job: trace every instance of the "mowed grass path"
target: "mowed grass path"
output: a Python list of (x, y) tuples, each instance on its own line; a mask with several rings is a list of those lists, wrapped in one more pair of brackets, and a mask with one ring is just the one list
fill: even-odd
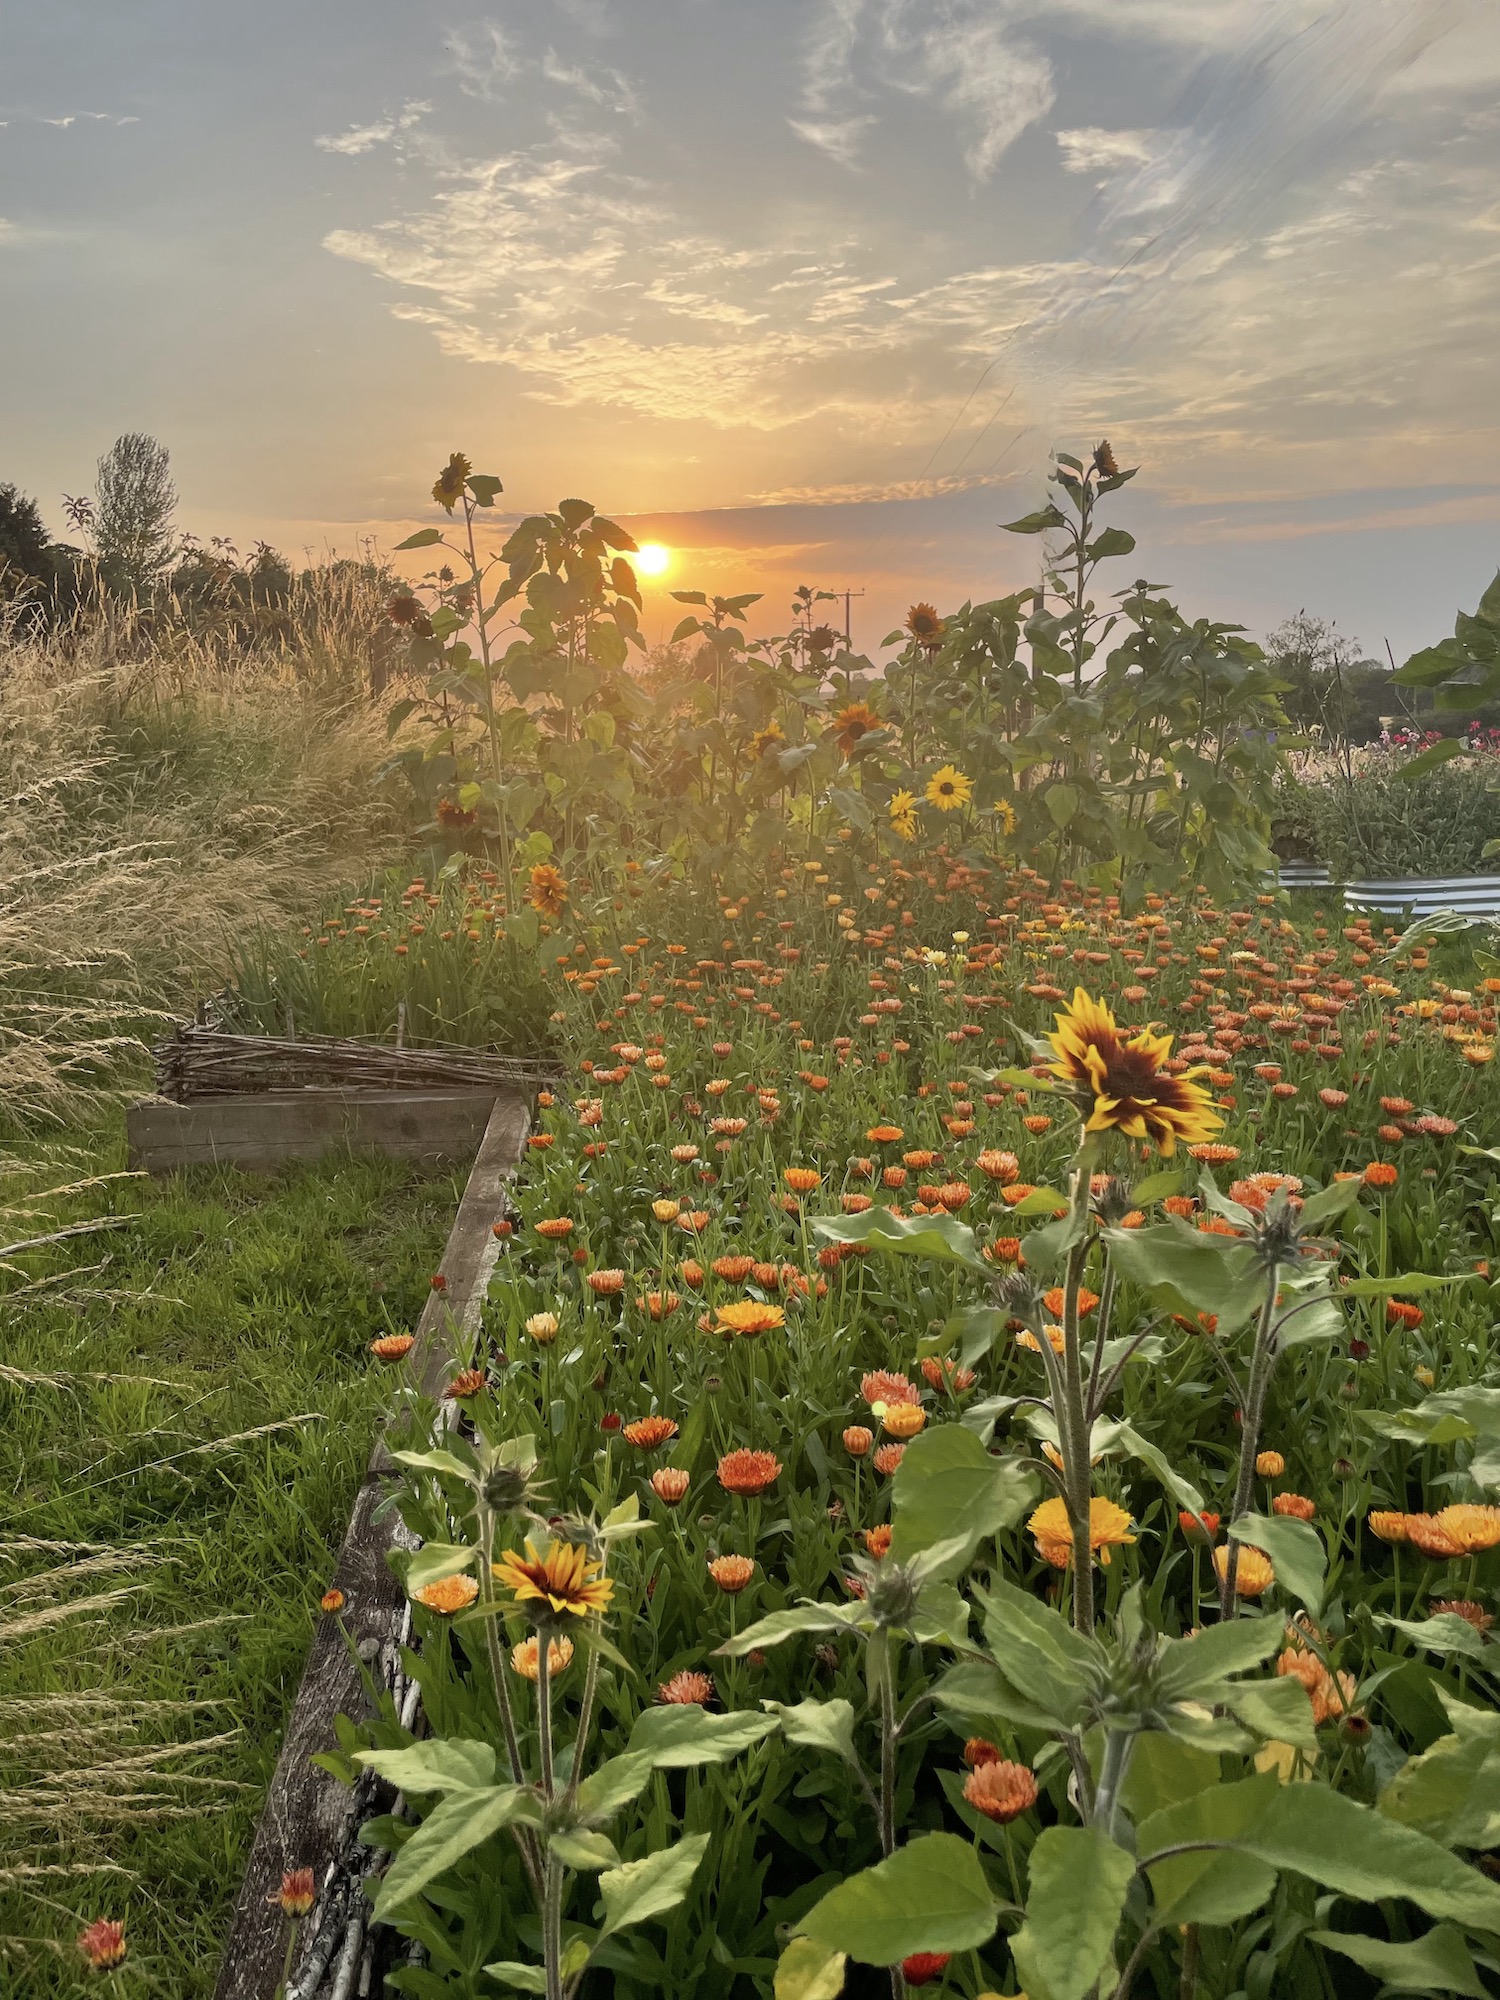
[(450, 1225), (463, 1178), (350, 1159), (269, 1179), (204, 1169), (160, 1183), (123, 1178), (35, 1206), (34, 1192), (124, 1166), (119, 1141), (55, 1150), (0, 1178), (0, 1245), (103, 1212), (134, 1217), (120, 1228), (18, 1256), (0, 1276), (0, 1995), (47, 2000), (99, 1990), (73, 1943), (81, 1923), (101, 1914), (125, 1919), (132, 1953), (117, 1990), (191, 2000), (210, 1993), (225, 1920), (319, 1606), (390, 1381), (366, 1351), (376, 1333), (414, 1324)]

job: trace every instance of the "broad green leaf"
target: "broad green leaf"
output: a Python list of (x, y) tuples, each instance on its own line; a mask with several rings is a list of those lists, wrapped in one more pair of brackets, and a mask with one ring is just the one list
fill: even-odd
[(1208, 1626), (1188, 1637), (1166, 1641), (1160, 1657), (1158, 1683), (1163, 1699), (1177, 1701), (1201, 1696), (1204, 1690), (1233, 1675), (1245, 1672), (1267, 1659), (1283, 1642), (1285, 1623), (1283, 1618), (1250, 1616)]
[(1487, 1849), (1500, 1841), (1500, 1717), (1488, 1710), (1476, 1710), (1445, 1696), (1444, 1704), (1454, 1731), (1435, 1740), (1424, 1753), (1408, 1759), (1383, 1788), (1376, 1803), (1380, 1814), (1419, 1831), (1443, 1845)]
[(1336, 1181), (1305, 1200), (1300, 1217), (1301, 1227), (1306, 1234), (1323, 1234), (1328, 1224), (1338, 1220), (1358, 1199), (1364, 1183), (1357, 1177), (1349, 1181)]
[(470, 474), (466, 483), (477, 504), (483, 507), (493, 506), (496, 495), (504, 490), (502, 482), (497, 476), (489, 475)]
[(1067, 827), (1077, 814), (1081, 796), (1075, 786), (1064, 783), (1054, 783), (1046, 788), (1043, 794), (1043, 802), (1055, 826), (1060, 830)]
[(484, 1969), (486, 1973), (519, 1991), (546, 1994), (546, 1975), (544, 1969), (515, 1961), (500, 1961), (487, 1964)]
[(938, 1705), (977, 1725), (993, 1720), (1044, 1731), (1065, 1730), (1079, 1723), (1083, 1707), (1076, 1692), (1045, 1693), (1036, 1699), (1024, 1694), (993, 1666), (985, 1662), (967, 1661), (954, 1666), (934, 1685), (933, 1692)]
[(710, 1840), (709, 1834), (687, 1836), (674, 1847), (663, 1849), (600, 1875), (599, 1888), (605, 1911), (601, 1940), (624, 1928), (666, 1913), (684, 1900)]
[(1067, 526), (1066, 518), (1056, 506), (1049, 502), (1045, 507), (1008, 524), (1001, 524), (1002, 531), (1028, 535), (1041, 533)]
[(473, 1566), (479, 1551), (472, 1547), (427, 1541), (413, 1554), (406, 1568), (406, 1587), (409, 1594), (414, 1594), (427, 1585), (459, 1573)]
[(1010, 1942), (1018, 1974), (1029, 1988), (1047, 1994), (1050, 2000), (1083, 2000), (1112, 1961), (1114, 1944), (1136, 1868), (1131, 1856), (1098, 1829), (1054, 1826), (1043, 1830), (1029, 1856), (1029, 1888), (1024, 1925)]
[(954, 1834), (940, 1832), (918, 1835), (885, 1860), (857, 1874), (827, 1893), (803, 1918), (798, 1930), (831, 1952), (842, 1952), (862, 1963), (889, 1966), (916, 1952), (959, 1952), (986, 1944), (996, 1928), (998, 1907), (973, 1846)]
[(1203, 1496), (1195, 1486), (1175, 1469), (1164, 1453), (1126, 1422), (1102, 1422), (1096, 1423), (1091, 1434), (1090, 1456), (1119, 1452), (1136, 1458), (1146, 1465), (1179, 1505), (1200, 1515), (1204, 1508)]
[(844, 1988), (847, 1957), (846, 1953), (829, 1950), (808, 1937), (793, 1937), (777, 1963), (773, 1985), (774, 2000), (836, 2000)]
[(435, 527), (428, 527), (422, 529), (395, 545), (398, 552), (431, 546), (440, 542), (442, 538), (441, 531)]
[(610, 1758), (582, 1781), (577, 1796), (577, 1804), (581, 1818), (588, 1821), (601, 1821), (610, 1817), (642, 1792), (656, 1765), (648, 1754), (622, 1754)]
[(1397, 766), (1394, 775), (1404, 783), (1412, 783), (1448, 761), (1465, 753), (1466, 745), (1462, 738), (1448, 738), (1429, 746), (1407, 762)]
[(830, 1752), (853, 1765), (857, 1762), (853, 1739), (854, 1711), (849, 1701), (838, 1699), (823, 1702), (807, 1699), (796, 1705), (767, 1701), (762, 1706), (779, 1721), (784, 1736), (789, 1743)]
[(1310, 1524), (1288, 1516), (1275, 1515), (1267, 1517), (1251, 1515), (1227, 1525), (1230, 1538), (1258, 1547), (1270, 1558), (1279, 1585), (1301, 1601), (1315, 1618), (1321, 1613), (1326, 1585), (1327, 1552), (1321, 1535)]
[(1139, 1230), (1110, 1229), (1102, 1232), (1113, 1265), (1118, 1274), (1151, 1293), (1170, 1293), (1169, 1302), (1214, 1315), (1221, 1333), (1244, 1323), (1259, 1309), (1262, 1288), (1251, 1280), (1251, 1250), (1246, 1243), (1192, 1229), (1174, 1218)]
[(695, 1704), (655, 1706), (642, 1711), (632, 1731), (628, 1754), (646, 1754), (657, 1768), (685, 1768), (726, 1762), (776, 1731), (776, 1717), (747, 1711), (714, 1714)]
[(1488, 1990), (1479, 1978), (1472, 1957), (1459, 1932), (1449, 1925), (1439, 1925), (1422, 1937), (1408, 1943), (1391, 1943), (1356, 1934), (1317, 1930), (1308, 1933), (1311, 1942), (1349, 1958), (1384, 1984), (1387, 1991), (1423, 1994), (1454, 1993), (1475, 2000), (1486, 2000)]
[(520, 1787), (512, 1786), (449, 1793), (395, 1855), (378, 1888), (373, 1912), (380, 1921), (389, 1921), (392, 1915), (459, 1860), (521, 1814), (524, 1796)]
[(829, 1242), (866, 1244), (872, 1249), (942, 1262), (959, 1263), (992, 1276), (992, 1270), (979, 1256), (973, 1230), (950, 1215), (911, 1217), (895, 1217), (887, 1208), (876, 1206), (860, 1215), (810, 1218), (815, 1234)]
[(1151, 1815), (1137, 1827), (1137, 1846), (1143, 1860), (1169, 1849), (1201, 1842), (1223, 1843), (1228, 1852), (1206, 1848), (1146, 1866), (1160, 1925), (1199, 1922), (1216, 1926), (1232, 1923), (1260, 1906), (1275, 1889), (1275, 1867), (1251, 1860), (1230, 1845), (1261, 1817), (1280, 1788), (1276, 1775), (1268, 1773), (1233, 1783), (1215, 1785)]
[(1469, 1621), (1455, 1613), (1445, 1612), (1421, 1620), (1404, 1620), (1382, 1615), (1377, 1622), (1400, 1632), (1418, 1647), (1442, 1654), (1457, 1652), (1477, 1659), (1489, 1653), (1500, 1657), (1495, 1648)]
[(472, 1467), (450, 1452), (439, 1450), (420, 1452), (394, 1450), (390, 1455), (394, 1461), (412, 1470), (427, 1471), (460, 1478), (471, 1484), (475, 1475)]
[(719, 1656), (738, 1657), (755, 1650), (775, 1646), (800, 1633), (839, 1631), (864, 1622), (867, 1616), (862, 1605), (834, 1606), (808, 1604), (769, 1614), (715, 1650)]
[(1104, 529), (1086, 548), (1089, 560), (1098, 560), (1125, 555), (1133, 552), (1136, 546), (1135, 538), (1126, 531), (1117, 527), (1112, 526)]
[(892, 1484), (893, 1525), (892, 1554), (903, 1561), (940, 1542), (963, 1536), (974, 1544), (1015, 1524), (1036, 1493), (1036, 1480), (1012, 1461), (992, 1456), (974, 1433), (957, 1423), (928, 1427), (909, 1442)]
[(404, 1748), (356, 1751), (354, 1761), (372, 1770), (402, 1791), (419, 1795), (480, 1790), (494, 1785), (496, 1766), (495, 1750), (487, 1743), (459, 1738), (433, 1738)]
[(1034, 1216), (1052, 1216), (1057, 1209), (1068, 1207), (1068, 1195), (1049, 1187), (1037, 1187), (1009, 1211), (1015, 1216), (1028, 1219)]
[(1310, 1696), (1296, 1676), (1279, 1676), (1271, 1678), (1225, 1683), (1212, 1698), (1222, 1703), (1229, 1711), (1264, 1740), (1289, 1744), (1311, 1755), (1319, 1750)]
[(1409, 1272), (1391, 1277), (1370, 1277), (1350, 1279), (1340, 1284), (1337, 1295), (1341, 1297), (1370, 1297), (1391, 1294), (1414, 1295), (1450, 1288), (1477, 1280), (1477, 1273), (1441, 1274)]
[(620, 1856), (612, 1842), (601, 1832), (574, 1828), (559, 1831), (549, 1836), (548, 1847), (567, 1868), (582, 1872), (593, 1872), (620, 1866)]
[(1161, 1732), (1141, 1732), (1136, 1741), (1120, 1796), (1123, 1807), (1137, 1825), (1160, 1810), (1222, 1783), (1221, 1761), (1215, 1754), (1189, 1746)]
[(1500, 1888), (1431, 1838), (1322, 1785), (1301, 1784), (1282, 1787), (1263, 1816), (1236, 1841), (1241, 1850), (1279, 1869), (1291, 1870), (1345, 1896), (1368, 1902), (1397, 1897), (1408, 1899), (1431, 1916), (1482, 1931), (1500, 1932)]

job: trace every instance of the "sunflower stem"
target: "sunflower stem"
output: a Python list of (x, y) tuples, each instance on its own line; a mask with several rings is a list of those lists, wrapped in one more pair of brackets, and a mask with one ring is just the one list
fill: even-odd
[[(1250, 1513), (1264, 1410), (1275, 1359), (1276, 1310), (1278, 1291), (1278, 1267), (1273, 1261), (1267, 1272), (1267, 1291), (1258, 1322), (1242, 1419), (1241, 1457), (1230, 1526)], [(1224, 1620), (1234, 1617), (1240, 1544), (1230, 1536), (1227, 1543), (1224, 1572), (1220, 1584), (1220, 1615)]]
[[(1090, 1636), (1094, 1628), (1094, 1600), (1090, 1522), (1089, 1423), (1085, 1400), (1081, 1361), (1079, 1295), (1089, 1245), (1085, 1232), (1069, 1251), (1064, 1288), (1064, 1347), (1061, 1372), (1062, 1405), (1057, 1414), (1073, 1552), (1074, 1587), (1073, 1622), (1079, 1632)], [(1069, 1205), (1075, 1220), (1088, 1201), (1090, 1157), (1087, 1141), (1073, 1170)]]

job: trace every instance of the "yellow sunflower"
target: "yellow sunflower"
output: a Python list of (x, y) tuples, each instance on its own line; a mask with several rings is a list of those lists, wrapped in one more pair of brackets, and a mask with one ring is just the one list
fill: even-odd
[(1223, 1127), (1207, 1091), (1189, 1079), (1203, 1072), (1201, 1066), (1174, 1077), (1164, 1069), (1173, 1039), (1143, 1031), (1126, 1040), (1107, 1005), (1077, 987), (1069, 1011), (1057, 1015), (1058, 1029), (1049, 1039), (1058, 1059), (1050, 1069), (1089, 1110), (1084, 1129), (1090, 1132), (1119, 1130), (1128, 1137), (1153, 1140), (1164, 1157), (1171, 1157), (1179, 1140), (1187, 1144), (1202, 1143)]
[(900, 839), (910, 842), (916, 839), (919, 829), (915, 795), (910, 790), (900, 789), (893, 794), (889, 803), (889, 813), (891, 829)]
[(859, 701), (848, 704), (835, 713), (832, 719), (837, 745), (846, 756), (853, 750), (862, 737), (882, 727), (881, 717), (867, 702)]
[(972, 782), (952, 764), (941, 766), (929, 780), (925, 788), (925, 799), (939, 810), (945, 812), (966, 806), (972, 797)]
[(1016, 812), (1008, 800), (1002, 799), (996, 801), (993, 810), (1000, 822), (1002, 832), (1005, 837), (1011, 837), (1016, 831), (1018, 822)]
[(495, 1578), (512, 1591), (518, 1601), (536, 1600), (554, 1615), (571, 1614), (578, 1616), (606, 1608), (613, 1591), (613, 1582), (598, 1573), (599, 1565), (591, 1563), (584, 1547), (560, 1541), (549, 1544), (544, 1555), (539, 1555), (533, 1542), (526, 1540), (523, 1554), (508, 1550), (493, 1567)]
[(456, 452), (451, 455), (448, 465), (440, 472), (432, 490), (433, 499), (451, 514), (456, 504), (463, 494), (465, 483), (471, 471), (471, 463), (464, 454)]
[(778, 721), (773, 718), (766, 727), (753, 733), (750, 743), (750, 754), (757, 758), (761, 758), (786, 741), (783, 729)]

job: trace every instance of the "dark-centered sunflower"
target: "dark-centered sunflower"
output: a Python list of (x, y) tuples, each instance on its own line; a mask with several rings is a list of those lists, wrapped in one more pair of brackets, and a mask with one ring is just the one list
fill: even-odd
[(1191, 1080), (1201, 1069), (1174, 1076), (1165, 1070), (1173, 1039), (1143, 1031), (1126, 1039), (1108, 1007), (1078, 987), (1068, 1010), (1057, 1015), (1058, 1028), (1048, 1039), (1058, 1058), (1051, 1070), (1088, 1112), (1083, 1128), (1089, 1132), (1119, 1130), (1128, 1137), (1152, 1140), (1166, 1158), (1172, 1156), (1179, 1140), (1190, 1145), (1204, 1141), (1223, 1126), (1206, 1089)]

